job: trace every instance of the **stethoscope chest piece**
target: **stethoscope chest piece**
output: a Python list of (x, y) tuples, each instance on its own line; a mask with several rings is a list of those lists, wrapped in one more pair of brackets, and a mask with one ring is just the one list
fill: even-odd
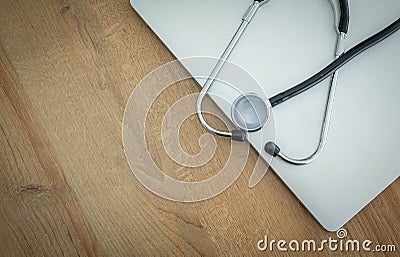
[(232, 106), (231, 114), (233, 123), (239, 128), (245, 131), (252, 132), (259, 130), (264, 126), (268, 119), (270, 110), (266, 101), (257, 95), (252, 93), (240, 95), (235, 101)]

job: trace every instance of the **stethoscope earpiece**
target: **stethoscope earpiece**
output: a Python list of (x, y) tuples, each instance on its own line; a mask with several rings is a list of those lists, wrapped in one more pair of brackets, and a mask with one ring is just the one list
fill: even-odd
[(340, 10), (340, 17), (337, 17), (336, 5), (330, 0), (335, 12), (335, 20), (339, 18), (337, 26), (337, 30), (338, 34), (336, 47), (335, 60), (311, 77), (300, 83), (266, 100), (264, 100), (255, 94), (242, 94), (233, 102), (231, 113), (231, 117), (234, 124), (239, 129), (231, 131), (223, 131), (214, 128), (207, 123), (202, 115), (201, 107), (202, 101), (236, 45), (247, 26), (251, 22), (259, 7), (270, 2), (270, 0), (256, 0), (249, 7), (244, 14), (242, 18), (242, 22), (218, 61), (202, 89), (197, 100), (196, 112), (201, 124), (209, 131), (217, 135), (229, 137), (236, 141), (246, 141), (246, 132), (254, 132), (260, 130), (266, 123), (270, 115), (270, 109), (309, 89), (329, 77), (331, 78), (324, 119), (318, 146), (314, 153), (302, 159), (292, 158), (284, 154), (274, 142), (267, 142), (263, 150), (274, 157), (278, 156), (285, 162), (296, 165), (304, 165), (310, 163), (319, 157), (325, 145), (327, 137), (338, 74), (340, 68), (359, 54), (392, 35), (400, 29), (400, 18), (396, 21), (381, 31), (363, 41), (346, 52), (345, 51), (345, 40), (349, 24), (349, 5), (348, 0), (339, 0)]
[(235, 130), (231, 131), (231, 138), (232, 140), (242, 142), (246, 140), (246, 132), (242, 130)]
[(280, 152), (280, 148), (273, 142), (269, 142), (265, 145), (264, 149), (267, 153), (274, 157), (278, 156), (279, 152)]

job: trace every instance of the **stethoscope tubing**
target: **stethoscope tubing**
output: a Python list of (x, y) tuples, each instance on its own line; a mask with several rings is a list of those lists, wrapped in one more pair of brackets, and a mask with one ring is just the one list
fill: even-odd
[(211, 86), (229, 57), (240, 38), (243, 34), (246, 28), (251, 21), (258, 9), (262, 5), (256, 0), (253, 5), (251, 5), (242, 18), (242, 22), (221, 56), (217, 63), (214, 67), (209, 77), (203, 87), (198, 97), (196, 106), (196, 110), (198, 118), (200, 122), (208, 131), (217, 135), (227, 137), (231, 137), (237, 141), (243, 141), (246, 139), (246, 135), (244, 131), (240, 130), (228, 131), (222, 131), (214, 128), (207, 123), (202, 114), (201, 108), (203, 100)]
[[(338, 36), (336, 49), (335, 60), (311, 77), (300, 83), (270, 98), (269, 101), (272, 107), (274, 107), (309, 89), (318, 84), (332, 75), (327, 101), (319, 143), (315, 151), (307, 157), (300, 159), (292, 158), (284, 154), (274, 142), (268, 142), (264, 148), (267, 153), (275, 157), (278, 156), (283, 160), (288, 163), (296, 165), (304, 165), (310, 163), (319, 157), (326, 143), (331, 114), (333, 106), (333, 101), (337, 84), (338, 74), (338, 70), (361, 53), (392, 35), (400, 29), (400, 18), (387, 27), (379, 32), (366, 39), (349, 50), (345, 53), (345, 38), (348, 31), (350, 14), (348, 0), (339, 0), (340, 8), (340, 18), (337, 26)], [(201, 106), (204, 98), (213, 83), (248, 25), (256, 13), (259, 7), (269, 2), (269, 0), (256, 0), (248, 9), (243, 16), (241, 24), (233, 37), (224, 51), (202, 89), (198, 98), (196, 107), (198, 117), (202, 125), (209, 131), (220, 136), (231, 137), (236, 141), (242, 141), (246, 140), (246, 132), (240, 129), (231, 131), (223, 131), (215, 129), (207, 123), (202, 115)], [(336, 9), (334, 7), (335, 15), (335, 24), (337, 20)], [(332, 0), (329, 2), (335, 7)]]
[[(294, 158), (284, 154), (274, 142), (268, 142), (264, 148), (266, 152), (273, 156), (279, 156), (283, 160), (288, 163), (294, 165), (305, 165), (309, 164), (318, 158), (321, 154), (326, 144), (328, 136), (328, 132), (333, 108), (334, 100), (337, 84), (339, 71), (338, 70), (333, 73), (330, 84), (329, 89), (325, 110), (322, 127), (319, 140), (318, 145), (313, 153), (306, 157), (302, 158)], [(339, 58), (341, 54), (345, 51), (344, 45), (345, 37), (345, 33), (341, 32), (338, 35), (336, 51), (335, 57)]]
[(392, 35), (400, 29), (400, 18), (387, 27), (370, 37), (355, 46), (343, 54), (338, 58), (332, 62), (327, 66), (311, 77), (297, 85), (290, 88), (281, 93), (274, 96), (269, 99), (272, 107), (276, 106), (305, 91), (318, 84), (330, 76), (336, 71), (342, 67), (358, 55)]

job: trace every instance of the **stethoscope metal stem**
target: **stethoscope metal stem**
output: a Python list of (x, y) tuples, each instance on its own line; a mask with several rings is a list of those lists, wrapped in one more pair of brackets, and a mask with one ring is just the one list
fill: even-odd
[[(274, 142), (269, 142), (265, 144), (264, 150), (269, 154), (275, 157), (278, 156), (285, 162), (296, 165), (304, 165), (310, 163), (319, 157), (326, 144), (337, 83), (338, 77), (338, 71), (341, 67), (364, 51), (375, 45), (400, 30), (400, 18), (396, 21), (381, 31), (373, 35), (352, 48), (345, 53), (345, 39), (349, 24), (349, 7), (348, 0), (339, 0), (340, 8), (340, 18), (338, 13), (338, 9), (332, 0), (329, 0), (335, 13), (335, 23), (337, 28), (338, 36), (336, 47), (335, 61), (334, 61), (311, 77), (300, 83), (268, 99), (270, 106), (274, 107), (307, 90), (316, 85), (325, 79), (331, 76), (330, 84), (321, 131), (318, 145), (315, 151), (307, 157), (300, 159), (296, 158), (292, 158), (284, 154)], [(242, 22), (212, 71), (201, 91), (197, 101), (196, 109), (198, 117), (203, 127), (209, 131), (218, 135), (229, 137), (236, 141), (244, 141), (246, 138), (246, 132), (254, 132), (250, 129), (244, 129), (243, 124), (235, 123), (236, 127), (241, 129), (229, 131), (220, 131), (210, 126), (203, 117), (201, 109), (203, 100), (208, 91), (223, 67), (246, 28), (253, 18), (259, 7), (266, 4), (271, 0), (255, 0), (242, 17)], [(247, 125), (250, 124), (256, 128), (264, 126), (260, 122), (258, 127), (253, 125), (254, 115), (259, 113), (259, 108), (256, 108), (246, 95), (241, 95), (236, 108), (241, 118), (241, 110), (248, 113), (248, 104), (252, 105), (254, 112), (246, 116), (250, 119), (243, 123)], [(245, 106), (240, 108), (238, 106)]]
[[(328, 133), (331, 117), (336, 89), (338, 77), (338, 70), (332, 76), (329, 89), (324, 117), (320, 136), (319, 143), (316, 150), (312, 154), (307, 157), (300, 159), (292, 158), (286, 155), (281, 151), (279, 151), (278, 156), (283, 160), (288, 163), (295, 165), (306, 165), (312, 162), (318, 158), (322, 152), (325, 146), (327, 141)], [(345, 39), (346, 33), (339, 33), (338, 36), (336, 49), (335, 58), (339, 58), (345, 51)]]
[(210, 132), (222, 136), (229, 137), (233, 136), (231, 131), (224, 131), (218, 130), (209, 125), (205, 120), (202, 114), (202, 103), (205, 96), (226, 62), (233, 50), (237, 44), (240, 38), (243, 34), (248, 24), (250, 23), (258, 9), (262, 5), (259, 1), (254, 1), (254, 3), (248, 8), (243, 16), (242, 21), (239, 27), (218, 61), (207, 80), (202, 89), (197, 100), (196, 110), (198, 118), (203, 127)]

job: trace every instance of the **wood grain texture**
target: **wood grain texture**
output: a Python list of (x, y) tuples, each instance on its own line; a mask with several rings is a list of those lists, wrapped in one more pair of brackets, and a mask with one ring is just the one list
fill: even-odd
[[(323, 240), (336, 234), (324, 231), (273, 172), (269, 172), (259, 185), (252, 189), (247, 187), (249, 177), (258, 155), (252, 150), (242, 176), (227, 190), (211, 200), (189, 204), (171, 202), (155, 196), (137, 181), (126, 162), (121, 141), (121, 125), (125, 105), (135, 85), (152, 70), (175, 59), (133, 10), (127, 0), (35, 0), (0, 1), (0, 256), (304, 256), (304, 253), (261, 252), (257, 251), (257, 241), (267, 235), (272, 239)], [(196, 169), (181, 167), (168, 158), (161, 144), (159, 130), (163, 115), (174, 101), (188, 94), (198, 92), (199, 88), (192, 80), (178, 83), (162, 93), (153, 106), (147, 122), (154, 130), (146, 131), (150, 152), (156, 163), (170, 176), (189, 181), (210, 177), (223, 166), (230, 148), (229, 140), (217, 137), (218, 146), (215, 156), (207, 165)], [(350, 238), (400, 246), (400, 186), (398, 179), (345, 226)], [(192, 139), (204, 133), (196, 118), (192, 117), (183, 124), (180, 140), (189, 153), (199, 152), (198, 142)], [(307, 253), (307, 256), (386, 256), (382, 253), (335, 253), (327, 251), (321, 253)], [(385, 255), (399, 256), (397, 252)]]

